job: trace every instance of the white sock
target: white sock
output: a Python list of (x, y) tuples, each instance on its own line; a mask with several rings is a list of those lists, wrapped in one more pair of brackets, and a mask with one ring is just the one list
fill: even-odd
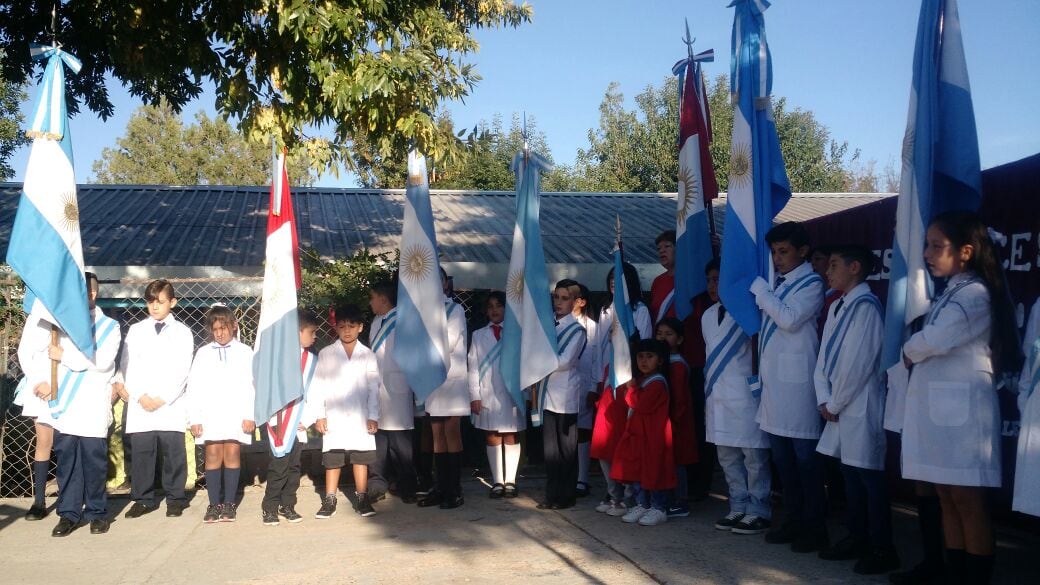
[(588, 485), (590, 461), (590, 442), (578, 443), (578, 482)]
[(505, 483), (516, 483), (516, 477), (521, 454), (521, 444), (505, 444)]
[(501, 446), (489, 446), (486, 446), (487, 455), (491, 471), (492, 479), (492, 484), (499, 484), (503, 483), (503, 464), (501, 451), (502, 450)]

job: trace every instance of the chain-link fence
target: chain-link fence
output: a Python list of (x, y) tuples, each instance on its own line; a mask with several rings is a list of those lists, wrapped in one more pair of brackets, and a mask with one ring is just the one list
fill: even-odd
[[(22, 374), (17, 359), (17, 349), (24, 317), (21, 311), (22, 288), (16, 280), (0, 281), (0, 302), (3, 308), (2, 338), (3, 354), (0, 367), (0, 497), (23, 497), (33, 495), (33, 484), (30, 471), (35, 451), (35, 432), (32, 418), (21, 416), (21, 408), (13, 404), (15, 387)], [(195, 333), (196, 347), (209, 341), (204, 317), (208, 309), (218, 304), (232, 308), (238, 321), (240, 341), (251, 346), (255, 340), (259, 320), (262, 279), (258, 277), (237, 278), (171, 278), (178, 300), (172, 314)], [(97, 305), (109, 316), (118, 320), (124, 333), (131, 324), (148, 317), (143, 291), (151, 280), (125, 280), (101, 281)], [(465, 308), (470, 331), (485, 324), (485, 318), (481, 310), (488, 291), (455, 291), (455, 299)], [(123, 448), (118, 430), (110, 441), (110, 485), (121, 483), (126, 476), (121, 464), (120, 452)], [(318, 349), (334, 341), (334, 329), (328, 318), (329, 307), (314, 307), (313, 311), (319, 316)], [(201, 457), (196, 457), (196, 470), (201, 468)], [(117, 406), (117, 419), (123, 410)]]

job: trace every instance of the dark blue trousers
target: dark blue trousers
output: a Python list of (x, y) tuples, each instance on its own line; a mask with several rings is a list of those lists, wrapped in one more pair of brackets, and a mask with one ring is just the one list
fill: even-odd
[(82, 437), (54, 431), (54, 449), (57, 459), (57, 468), (56, 472), (59, 492), (57, 503), (57, 512), (60, 517), (76, 523), (107, 518), (107, 500), (105, 487), (108, 465), (108, 446), (106, 438)]
[(787, 522), (792, 522), (802, 531), (825, 531), (826, 497), (824, 485), (824, 474), (822, 462), (816, 451), (817, 439), (800, 439), (768, 434), (773, 460), (778, 470), (783, 487), (784, 504), (787, 514)]
[(874, 548), (892, 548), (891, 510), (884, 471), (867, 469), (842, 464), (841, 469), (845, 482), (847, 501), (847, 526), (851, 534), (861, 542), (869, 542)]

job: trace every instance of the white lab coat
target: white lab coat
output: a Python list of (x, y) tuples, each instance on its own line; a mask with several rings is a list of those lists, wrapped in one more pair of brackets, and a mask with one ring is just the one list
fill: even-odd
[(1013, 510), (1040, 517), (1040, 348), (1036, 345), (1040, 340), (1040, 299), (1032, 307), (1026, 330), (1023, 347), (1027, 360), (1019, 381), (1019, 397), (1018, 402), (1021, 418), (1016, 459)]
[[(194, 339), (190, 329), (169, 314), (164, 320), (165, 328), (158, 335), (155, 330), (155, 319), (148, 318), (136, 323), (129, 328), (121, 355), (119, 370), (116, 375), (116, 380), (123, 380), (128, 394), (126, 433), (157, 431), (185, 432), (187, 428), (187, 403), (182, 399), (190, 370), (194, 351)], [(145, 394), (164, 401), (164, 405), (152, 412), (146, 411), (138, 402)]]
[(480, 367), (486, 357), (501, 341), (495, 338), (490, 324), (474, 332), (470, 343), (468, 375), (469, 395), (471, 401), (481, 400), (481, 412), (475, 416), (475, 426), (481, 430), (504, 432), (518, 432), (526, 429), (525, 410), (518, 407), (507, 390), (501, 374), (501, 359), (495, 359), (485, 367), (484, 375), (480, 376)]
[(428, 396), (425, 402), (425, 412), (432, 416), (464, 416), (470, 413), (467, 365), (468, 360), (466, 343), (467, 327), (464, 308), (446, 298), (445, 305), (449, 314), (447, 320), (448, 344), (450, 363), (445, 382)]
[(866, 283), (861, 283), (831, 306), (824, 328), (814, 379), (817, 403), (840, 418), (837, 422), (827, 421), (817, 447), (818, 452), (840, 459), (843, 464), (865, 469), (884, 470), (886, 442), (883, 426), (885, 392), (879, 371), (883, 329), (883, 321), (877, 300)]
[[(752, 362), (751, 341), (746, 336), (741, 348), (722, 371), (714, 385), (713, 389), (706, 399), (706, 441), (721, 446), (748, 448), (769, 448), (768, 436), (762, 431), (755, 419), (759, 406), (759, 400), (752, 395), (747, 379), (752, 373)], [(729, 313), (725, 314), (722, 323), (718, 324), (718, 311), (722, 304), (716, 303), (705, 311), (701, 319), (701, 330), (705, 341), (706, 355), (710, 355), (723, 341), (727, 333), (735, 323)]]
[[(369, 345), (376, 355), (380, 376), (380, 390), (379, 394), (380, 410), (379, 429), (391, 431), (409, 430), (414, 428), (415, 401), (413, 393), (404, 374), (393, 357), (393, 351), (396, 335), (396, 329), (389, 332), (385, 337), (379, 347), (375, 347), (376, 341), (381, 338), (382, 327), (387, 315), (375, 316), (372, 323), (369, 336)], [(396, 309), (387, 314), (395, 314)]]
[(242, 422), (254, 419), (255, 391), (252, 368), (253, 350), (237, 340), (233, 340), (225, 348), (214, 342), (207, 343), (197, 350), (188, 379), (185, 398), (187, 402), (189, 425), (202, 425), (202, 435), (195, 439), (196, 444), (220, 441), (235, 441), (247, 445), (251, 443), (251, 434), (242, 431)]
[(563, 341), (558, 336), (572, 325), (577, 325), (577, 331), (567, 344), (559, 348), (557, 368), (548, 376), (544, 394), (544, 409), (559, 414), (577, 414), (579, 410), (579, 393), (583, 383), (583, 377), (579, 367), (579, 359), (587, 344), (587, 334), (571, 313), (562, 317), (558, 317), (555, 332), (557, 336), (558, 342)]
[[(59, 386), (66, 375), (70, 376), (64, 392), (70, 392), (75, 378), (82, 373), (82, 378), (74, 394), (69, 394), (67, 403), (59, 396), (62, 411), (56, 420), (48, 414), (42, 417), (50, 420), (53, 427), (62, 433), (81, 437), (106, 438), (112, 418), (112, 391), (110, 382), (115, 369), (115, 360), (122, 340), (118, 323), (103, 314), (100, 309), (95, 307), (94, 313), (96, 352), (93, 359), (87, 359), (64, 334), (60, 335), (59, 342), (64, 351), (58, 372)], [(108, 334), (103, 333), (107, 328)]]
[(983, 282), (970, 273), (960, 273), (949, 280), (946, 292), (934, 301), (922, 330), (909, 338), (903, 346), (903, 353), (914, 365), (909, 379), (902, 436), (903, 477), (937, 484), (996, 487), (1001, 486), (1000, 435), (1000, 416), (989, 345), (991, 325), (989, 293)]
[(585, 349), (580, 356), (578, 368), (581, 375), (581, 387), (579, 391), (579, 410), (577, 424), (578, 428), (592, 430), (596, 412), (595, 405), (588, 405), (587, 394), (596, 392), (596, 386), (600, 382), (599, 375), (601, 371), (599, 364), (600, 352), (596, 342), (599, 338), (598, 323), (588, 316), (575, 317), (579, 323), (586, 330), (588, 342)]
[(323, 453), (336, 449), (366, 451), (375, 449), (375, 436), (367, 432), (367, 420), (379, 421), (379, 376), (377, 360), (373, 352), (359, 341), (355, 344), (352, 355), (348, 356), (341, 342), (337, 341), (319, 352), (317, 368), (312, 382), (305, 409), (305, 425), (319, 419), (326, 419), (328, 428), (323, 437), (322, 446)]
[[(812, 380), (819, 344), (817, 333), (817, 320), (823, 305), (824, 284), (819, 277), (814, 275), (810, 263), (803, 263), (785, 275), (785, 281), (774, 292), (761, 277), (752, 282), (751, 291), (765, 316), (769, 316), (777, 326), (760, 357), (761, 402), (756, 419), (763, 431), (780, 436), (804, 439), (819, 439), (823, 421), (818, 411)], [(794, 289), (782, 300), (778, 297), (789, 289)]]

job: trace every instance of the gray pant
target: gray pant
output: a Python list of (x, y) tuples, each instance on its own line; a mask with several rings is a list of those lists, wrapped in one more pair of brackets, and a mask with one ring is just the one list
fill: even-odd
[(731, 512), (758, 516), (768, 520), (771, 519), (770, 491), (771, 493), (770, 450), (765, 448), (747, 448), (723, 446), (719, 445), (717, 449), (719, 463), (723, 469), (728, 487), (730, 507)]

